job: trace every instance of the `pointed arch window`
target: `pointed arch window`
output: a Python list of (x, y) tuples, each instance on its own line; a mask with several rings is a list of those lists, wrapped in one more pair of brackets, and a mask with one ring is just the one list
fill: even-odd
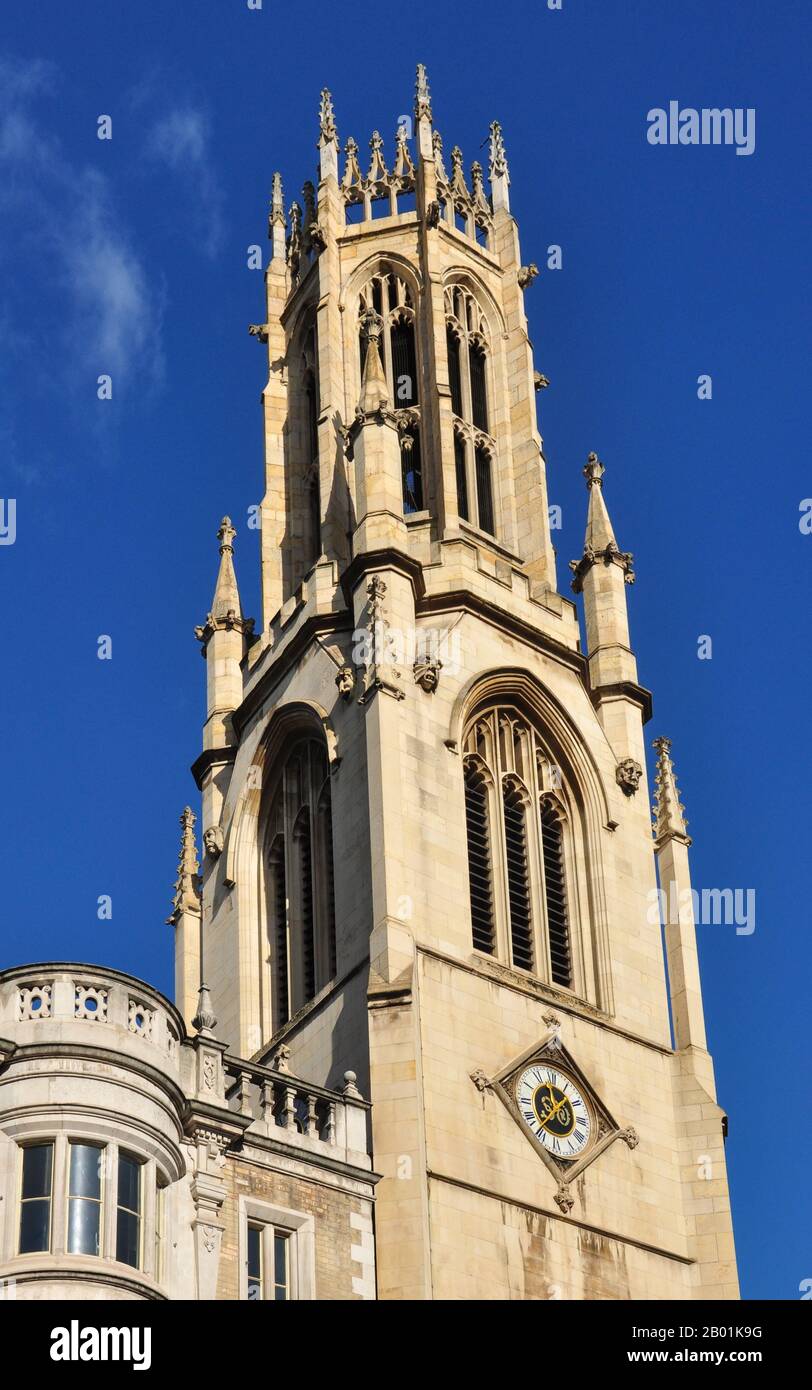
[(420, 431), (419, 386), (420, 370), (416, 344), (414, 303), (411, 288), (396, 272), (382, 268), (374, 273), (360, 291), (358, 309), (361, 376), (365, 366), (367, 339), (360, 326), (361, 318), (370, 308), (383, 318), (383, 330), (380, 340), (380, 353), (391, 402), (401, 428), (401, 454), (403, 510), (406, 515), (422, 510), (425, 505)]
[(458, 513), (463, 520), (472, 521), (483, 531), (495, 536), (497, 528), (493, 481), (493, 460), (495, 456), (495, 441), (491, 432), (489, 401), (489, 346), (487, 322), (478, 302), (472, 293), (456, 283), (445, 290), (446, 338), (451, 405), (454, 423)]
[(468, 724), (463, 741), (464, 782), (472, 940), (474, 950), (501, 959), (516, 969), (531, 973), (563, 989), (582, 990), (581, 952), (573, 928), (572, 903), (577, 900), (575, 864), (576, 803), (538, 728), (519, 708), (507, 705), (484, 709)]
[(272, 1031), (277, 1031), (336, 975), (336, 943), (331, 803), (326, 751), (321, 740), (306, 737), (296, 742), (287, 755), (276, 784), (266, 831), (265, 877), (267, 910), (267, 955), (272, 1005)]

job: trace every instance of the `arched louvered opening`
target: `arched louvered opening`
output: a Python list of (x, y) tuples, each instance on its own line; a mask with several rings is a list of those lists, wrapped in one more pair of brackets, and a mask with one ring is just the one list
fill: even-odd
[(401, 434), (401, 461), (403, 506), (404, 514), (408, 515), (422, 510), (424, 505), (423, 479), (419, 429), (415, 426)]
[(511, 955), (513, 965), (524, 970), (533, 970), (534, 962), (527, 846), (526, 804), (523, 793), (507, 778), (503, 788), (503, 799)]
[(396, 409), (417, 404), (418, 394), (417, 362), (413, 322), (401, 319), (392, 324), (391, 332), (392, 368), (395, 402)]
[(532, 717), (518, 705), (506, 703), (479, 708), (466, 725), (462, 741), (468, 860), (474, 947), (522, 970), (531, 971), (562, 989), (583, 991), (591, 959), (581, 931), (585, 883), (578, 848), (583, 842), (577, 788), (572, 788)]
[(302, 998), (296, 1002), (299, 1007), (315, 996), (315, 929), (314, 918), (312, 842), (309, 811), (303, 807), (294, 827), (294, 843), (296, 858), (297, 883), (296, 920), (295, 925), (301, 956), (301, 976)]
[(274, 1033), (335, 976), (337, 954), (330, 784), (326, 750), (322, 740), (306, 737), (294, 740), (271, 791), (269, 813), (265, 823), (266, 849), (264, 861), (269, 956), (272, 969), (267, 978), (268, 1010)]
[(489, 432), (487, 402), (486, 379), (486, 355), (482, 346), (478, 343), (471, 342), (469, 346), (469, 358), (472, 410), (472, 420), (475, 427), (487, 433)]
[(469, 762), (465, 767), (465, 798), (473, 948), (489, 955), (494, 955), (496, 944), (492, 871), (492, 854), (489, 815), (489, 794), (486, 780), (476, 765)]
[(455, 432), (454, 441), (458, 515), (464, 520), (469, 520), (468, 484), (467, 476), (466, 444), (464, 438)]
[(268, 859), (269, 942), (274, 972), (274, 1013), (276, 1027), (281, 1027), (290, 1018), (289, 975), (289, 950), (287, 920), (287, 899), (285, 865), (285, 847), (283, 835), (277, 835), (272, 844)]
[(483, 445), (479, 444), (475, 446), (475, 464), (478, 516), (478, 524), (481, 529), (491, 535), (495, 535), (495, 527), (492, 482), (491, 458), (488, 450)]
[(544, 887), (552, 982), (568, 988), (572, 986), (572, 962), (567, 905), (562, 822), (556, 808), (551, 802), (542, 802), (540, 821), (544, 869)]
[(460, 343), (458, 338), (451, 328), (447, 328), (447, 344), (452, 410), (457, 417), (463, 418), (462, 380), (460, 357)]

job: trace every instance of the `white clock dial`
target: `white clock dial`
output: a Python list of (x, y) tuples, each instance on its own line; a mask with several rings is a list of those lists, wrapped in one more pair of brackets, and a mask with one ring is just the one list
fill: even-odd
[(555, 1067), (543, 1061), (532, 1065), (523, 1072), (517, 1082), (515, 1094), (521, 1118), (535, 1137), (554, 1158), (570, 1160), (581, 1154), (588, 1144), (592, 1127), (590, 1112), (579, 1090), (571, 1079)]

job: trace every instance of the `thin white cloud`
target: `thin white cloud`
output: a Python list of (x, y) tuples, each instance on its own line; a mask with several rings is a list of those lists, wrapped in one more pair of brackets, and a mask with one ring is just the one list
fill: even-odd
[[(163, 364), (161, 345), (162, 292), (151, 280), (131, 233), (117, 208), (109, 178), (91, 166), (70, 161), (54, 131), (52, 98), (58, 79), (53, 67), (40, 61), (0, 60), (0, 210), (7, 243), (0, 249), (0, 270), (6, 278), (47, 274), (54, 287), (54, 300), (48, 324), (49, 360), (72, 380), (110, 374), (114, 380), (114, 397), (160, 380)], [(15, 333), (15, 321), (26, 311), (26, 300), (12, 297), (4, 340)]]
[(147, 133), (146, 152), (149, 158), (163, 164), (180, 178), (186, 202), (193, 206), (196, 241), (207, 256), (213, 257), (221, 247), (224, 239), (223, 205), (224, 195), (217, 178), (210, 148), (210, 132), (208, 118), (202, 110), (190, 104), (172, 110), (160, 117)]

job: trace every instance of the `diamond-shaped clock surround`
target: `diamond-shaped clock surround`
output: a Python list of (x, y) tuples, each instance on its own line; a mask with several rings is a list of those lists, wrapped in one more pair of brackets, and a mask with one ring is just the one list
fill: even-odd
[[(509, 1062), (495, 1076), (489, 1077), (480, 1069), (470, 1075), (479, 1092), (491, 1091), (496, 1094), (554, 1178), (558, 1185), (554, 1200), (562, 1211), (567, 1215), (575, 1203), (569, 1185), (618, 1139), (622, 1139), (631, 1150), (639, 1143), (636, 1131), (631, 1126), (621, 1129), (561, 1040), (559, 1019), (547, 1014), (544, 1019), (549, 1029), (541, 1039)], [(567, 1074), (578, 1087), (590, 1111), (593, 1135), (584, 1153), (573, 1160), (557, 1158), (546, 1149), (527, 1126), (522, 1118), (516, 1098), (516, 1084), (525, 1070), (535, 1063), (547, 1063), (555, 1066)]]

